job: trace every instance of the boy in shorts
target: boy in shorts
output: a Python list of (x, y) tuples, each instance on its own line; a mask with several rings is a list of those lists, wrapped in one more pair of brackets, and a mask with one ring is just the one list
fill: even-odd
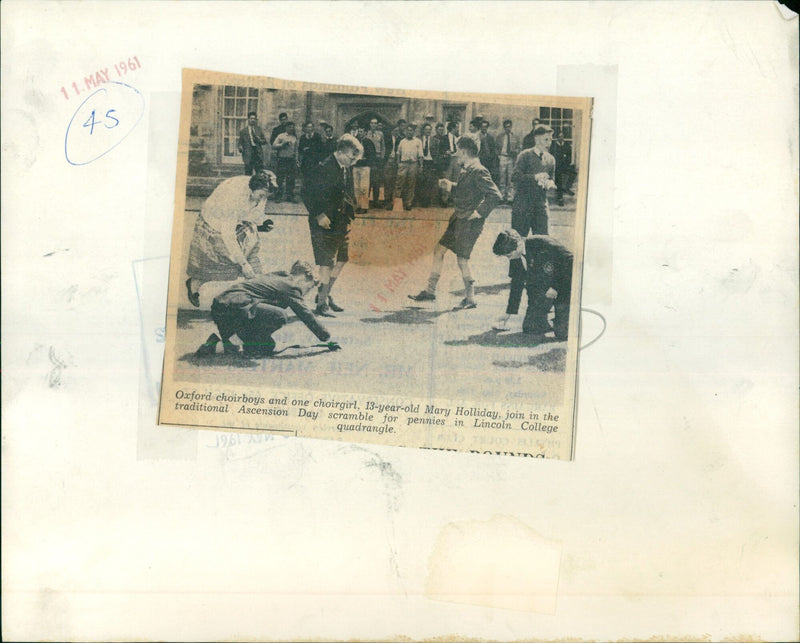
[(471, 309), (477, 306), (474, 296), (474, 281), (470, 272), (469, 261), (473, 247), (483, 229), (486, 218), (499, 203), (502, 197), (488, 170), (478, 160), (478, 145), (473, 138), (465, 136), (458, 140), (456, 156), (463, 168), (456, 183), (446, 179), (440, 179), (440, 187), (451, 192), (452, 202), (455, 208), (451, 216), (448, 227), (434, 249), (432, 267), (427, 287), (416, 295), (408, 295), (414, 301), (434, 301), (445, 254), (449, 250), (455, 254), (465, 287), (465, 296), (455, 308), (460, 309)]

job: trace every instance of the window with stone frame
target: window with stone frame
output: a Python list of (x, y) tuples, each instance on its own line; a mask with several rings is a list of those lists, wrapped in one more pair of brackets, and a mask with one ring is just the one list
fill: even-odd
[(222, 135), (222, 162), (241, 162), (241, 156), (238, 150), (238, 139), (239, 131), (247, 124), (247, 115), (250, 111), (258, 113), (259, 88), (226, 85), (223, 89), (222, 104), (222, 124), (223, 130)]
[(573, 110), (567, 108), (539, 107), (539, 117), (543, 124), (547, 124), (554, 129), (554, 139), (561, 131), (566, 141), (573, 142)]

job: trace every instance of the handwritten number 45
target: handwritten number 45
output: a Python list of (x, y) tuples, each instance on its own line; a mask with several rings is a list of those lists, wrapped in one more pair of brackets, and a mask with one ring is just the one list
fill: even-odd
[[(114, 109), (108, 109), (103, 120), (114, 122), (110, 125), (104, 122), (103, 124), (107, 129), (111, 129), (119, 125), (119, 120), (112, 115), (116, 110)], [(90, 117), (83, 125), (83, 127), (90, 127), (90, 136), (93, 132), (95, 125), (99, 125), (100, 121), (96, 120), (95, 116), (96, 112), (92, 110)]]

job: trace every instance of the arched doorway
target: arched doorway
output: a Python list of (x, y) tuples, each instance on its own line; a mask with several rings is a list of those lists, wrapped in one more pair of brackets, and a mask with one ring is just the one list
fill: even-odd
[(335, 99), (336, 113), (335, 132), (339, 135), (348, 131), (346, 128), (354, 121), (367, 128), (371, 117), (375, 117), (384, 124), (384, 131), (393, 126), (399, 118), (405, 117), (405, 107), (408, 99), (397, 99), (381, 97), (380, 99), (372, 99), (364, 97), (357, 100), (346, 98)]
[(351, 118), (345, 123), (344, 132), (349, 132), (353, 126), (365, 128), (365, 130), (369, 129), (369, 123), (374, 118), (378, 120), (383, 126), (384, 131), (388, 131), (393, 126), (391, 122), (379, 112), (372, 110), (367, 110)]

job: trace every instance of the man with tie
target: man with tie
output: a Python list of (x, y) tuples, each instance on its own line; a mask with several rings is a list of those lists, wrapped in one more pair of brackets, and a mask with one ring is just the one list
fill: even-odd
[(303, 124), (302, 133), (298, 141), (298, 156), (302, 183), (301, 189), (304, 193), (312, 181), (322, 159), (322, 151), (323, 141), (319, 134), (315, 132), (313, 122), (307, 121)]
[(511, 179), (513, 171), (515, 159), (519, 151), (519, 137), (512, 133), (512, 128), (513, 122), (509, 119), (503, 120), (503, 132), (497, 135), (496, 140), (496, 146), (499, 156), (499, 177), (498, 186), (503, 196), (503, 202), (508, 203), (513, 202), (514, 194), (513, 185)]
[(250, 176), (259, 172), (264, 168), (263, 147), (267, 142), (263, 132), (258, 124), (256, 112), (249, 112), (247, 124), (239, 133), (238, 150), (242, 155), (245, 167), (245, 174)]
[(332, 154), (333, 154), (336, 149), (337, 140), (334, 136), (333, 126), (326, 123), (323, 126), (324, 135), (321, 146), (319, 157), (320, 161), (325, 159)]
[[(547, 198), (547, 190), (557, 187), (553, 179), (555, 170), (555, 158), (548, 152), (552, 141), (553, 129), (546, 125), (538, 125), (534, 131), (534, 146), (519, 153), (512, 175), (515, 188), (515, 195), (511, 215), (511, 226), (523, 239), (530, 233), (537, 235), (548, 235), (549, 208)], [(497, 321), (496, 328), (505, 328), (510, 315), (517, 314), (525, 279), (525, 268), (520, 260), (514, 259), (509, 263), (509, 274), (511, 281), (508, 303), (506, 314)]]
[[(374, 160), (370, 160), (370, 188), (372, 195), (370, 205), (377, 206), (380, 200), (380, 191), (383, 184), (383, 179), (386, 154), (385, 148), (386, 144), (384, 134), (379, 128), (379, 122), (376, 117), (372, 117), (369, 122), (369, 128), (366, 134), (366, 138), (370, 140), (375, 149)], [(365, 157), (366, 155), (366, 144), (365, 146)]]
[(335, 152), (321, 163), (315, 180), (305, 196), (305, 204), (309, 214), (309, 225), (315, 262), (319, 268), (320, 285), (317, 297), (316, 315), (334, 317), (333, 312), (342, 312), (342, 308), (336, 305), (331, 297), (333, 286), (348, 259), (350, 221), (354, 220), (356, 207), (352, 167), (363, 155), (363, 147), (356, 137), (346, 134), (338, 139)]
[(389, 210), (393, 210), (393, 196), (397, 173), (397, 149), (400, 142), (404, 137), (407, 121), (404, 119), (399, 119), (395, 128), (385, 133), (385, 154), (384, 177), (384, 187), (385, 209)]
[(423, 207), (430, 207), (434, 193), (437, 188), (436, 181), (437, 180), (433, 155), (435, 144), (431, 125), (426, 123), (423, 127), (421, 136), (422, 150), (422, 169), (417, 199), (418, 204)]
[(479, 136), (480, 141), (479, 146), (479, 157), (481, 164), (489, 170), (494, 181), (497, 182), (498, 178), (498, 156), (494, 137), (487, 132), (490, 125), (488, 120), (482, 119), (480, 123)]

